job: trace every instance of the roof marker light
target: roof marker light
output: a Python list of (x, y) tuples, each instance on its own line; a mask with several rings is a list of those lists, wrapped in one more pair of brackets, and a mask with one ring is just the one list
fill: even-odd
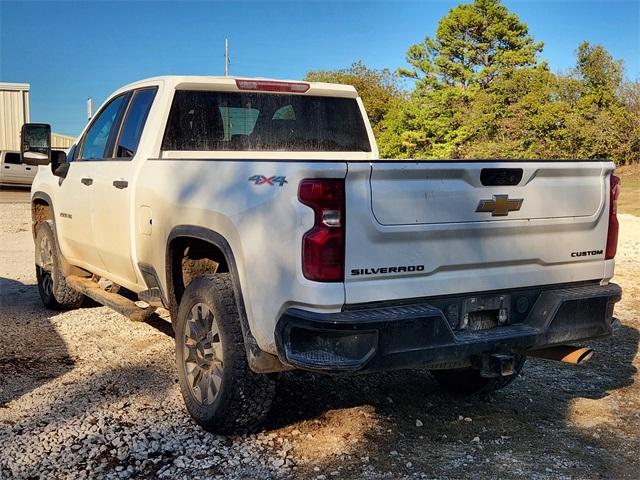
[(243, 90), (277, 92), (304, 93), (308, 91), (310, 87), (309, 83), (299, 82), (289, 82), (258, 80), (235, 79), (236, 85), (240, 90)]

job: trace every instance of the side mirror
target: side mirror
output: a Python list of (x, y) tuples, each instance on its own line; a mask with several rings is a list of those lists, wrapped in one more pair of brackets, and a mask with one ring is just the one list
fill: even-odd
[(28, 165), (48, 165), (51, 160), (51, 129), (49, 124), (23, 124), (21, 131), (21, 158), (22, 162)]
[(65, 161), (67, 157), (65, 152), (60, 150), (51, 150), (51, 170), (54, 175), (63, 178), (65, 178), (68, 172), (70, 164)]

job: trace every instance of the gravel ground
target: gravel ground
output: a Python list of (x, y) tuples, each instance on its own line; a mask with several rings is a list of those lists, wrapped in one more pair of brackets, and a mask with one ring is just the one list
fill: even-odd
[(579, 368), (541, 360), (528, 360), (523, 375), (505, 390), (483, 398), (463, 398), (445, 395), (426, 372), (412, 371), (338, 379), (302, 374), (283, 374), (273, 412), (264, 431), (255, 435), (229, 438), (204, 433), (189, 420), (180, 397), (174, 366), (173, 341), (163, 323), (134, 324), (106, 308), (94, 305), (59, 314), (42, 308), (35, 283), (28, 205), (0, 205), (0, 331), (4, 339), (0, 345), (0, 478), (315, 478), (504, 478), (637, 478), (640, 467), (640, 388), (638, 382), (640, 323), (640, 218), (623, 214), (616, 281), (625, 289), (625, 298), (615, 312), (624, 325), (613, 338), (590, 343), (597, 353), (591, 362)]

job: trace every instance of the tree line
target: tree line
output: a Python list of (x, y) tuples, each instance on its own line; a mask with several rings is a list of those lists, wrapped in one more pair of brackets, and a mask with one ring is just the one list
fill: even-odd
[[(395, 71), (371, 69), (359, 61), (347, 69), (310, 71), (305, 80), (350, 84), (356, 87), (367, 110), (383, 158), (512, 159), (530, 158), (567, 159), (609, 158), (621, 165), (640, 161), (640, 81), (625, 81), (622, 61), (614, 59), (604, 47), (584, 42), (577, 46), (575, 67), (566, 73), (553, 73), (547, 63), (537, 59), (544, 46), (529, 35), (527, 25), (498, 0), (476, 0), (451, 9), (439, 22), (435, 35), (409, 48), (405, 57), (409, 67)], [(411, 89), (402, 88), (407, 78), (412, 85)]]

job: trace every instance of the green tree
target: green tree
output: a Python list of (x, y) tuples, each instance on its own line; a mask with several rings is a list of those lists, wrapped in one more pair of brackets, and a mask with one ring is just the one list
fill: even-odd
[(614, 59), (604, 47), (583, 42), (578, 46), (576, 66), (573, 76), (580, 81), (580, 92), (578, 101), (567, 118), (569, 144), (566, 148), (568, 153), (579, 158), (610, 158), (621, 164), (637, 161), (640, 153), (640, 124), (637, 113), (624, 102), (621, 92), (624, 69), (622, 61)]
[(345, 84), (354, 86), (361, 97), (376, 137), (380, 134), (383, 129), (382, 121), (389, 110), (396, 102), (402, 101), (404, 94), (399, 84), (399, 77), (387, 69), (377, 70), (368, 68), (361, 62), (355, 62), (349, 68), (334, 70), (320, 70), (308, 72), (304, 79), (310, 81)]
[(407, 53), (407, 61), (413, 68), (400, 70), (401, 74), (418, 80), (417, 88), (427, 87), (458, 86), (467, 87), (475, 84), (485, 87), (503, 72), (519, 67), (536, 65), (536, 54), (542, 50), (543, 43), (536, 43), (528, 33), (527, 25), (522, 22), (498, 0), (475, 0), (471, 3), (460, 5), (450, 10), (448, 14), (440, 20), (434, 38), (426, 37), (423, 42), (410, 47)]
[(385, 129), (381, 133), (378, 144), (381, 158), (459, 158), (459, 150), (471, 134), (465, 124), (465, 118), (469, 113), (474, 96), (474, 90), (455, 86), (447, 88), (435, 90), (422, 95), (414, 94), (410, 100), (395, 103), (386, 116), (384, 121)]
[(640, 80), (637, 80), (633, 82), (625, 82), (620, 86), (618, 94), (621, 100), (628, 110), (633, 114), (640, 116)]
[(577, 60), (576, 71), (578, 78), (580, 78), (589, 94), (596, 95), (599, 108), (608, 105), (615, 100), (616, 93), (621, 85), (623, 76), (623, 63), (619, 60), (615, 60), (607, 50), (600, 45), (592, 45), (585, 41), (580, 44), (577, 51)]
[(480, 91), (474, 101), (468, 119), (468, 127), (473, 133), (469, 140), (461, 149), (462, 156), (466, 158), (560, 158), (565, 156), (563, 145), (566, 140), (566, 117), (572, 110), (578, 99), (580, 85), (578, 81), (554, 75), (544, 63), (534, 68), (525, 68), (515, 71), (510, 75), (500, 77), (493, 82), (490, 88)]
[(497, 77), (488, 86), (472, 85), (465, 87), (457, 85), (429, 89), (417, 88), (409, 101), (392, 109), (385, 119), (386, 129), (380, 137), (380, 150), (383, 157), (411, 158), (510, 159), (544, 158), (557, 159), (610, 158), (619, 164), (631, 163), (640, 159), (640, 139), (639, 90), (637, 84), (621, 84), (622, 74), (621, 63), (612, 58), (602, 47), (585, 44), (578, 49), (575, 70), (569, 75), (553, 74), (546, 64), (515, 69)]
[(398, 78), (386, 70), (371, 70), (359, 62), (344, 70), (309, 72), (307, 80), (354, 84), (362, 97), (372, 122), (382, 158), (519, 159), (555, 159), (608, 158), (619, 164), (640, 161), (640, 83), (624, 82), (623, 62), (615, 59), (601, 46), (584, 42), (577, 47), (575, 68), (567, 75), (553, 73), (546, 63), (538, 63), (535, 58), (543, 45), (531, 39), (526, 25), (497, 0), (476, 0), (454, 8), (439, 23), (435, 36), (409, 48), (407, 59), (413, 69), (400, 72), (417, 80), (413, 92), (407, 96), (398, 85)]
[[(409, 48), (406, 58), (412, 69), (400, 70), (400, 74), (417, 80), (415, 89), (409, 102), (396, 103), (388, 113), (385, 122), (386, 129), (380, 137), (380, 154), (385, 157), (462, 158), (469, 156), (502, 157), (522, 155), (522, 139), (517, 137), (517, 115), (509, 119), (505, 109), (518, 100), (521, 93), (516, 88), (526, 88), (526, 79), (518, 70), (535, 71), (536, 55), (542, 48), (542, 43), (536, 43), (528, 33), (527, 26), (497, 0), (476, 0), (471, 3), (457, 6), (440, 20), (435, 36)], [(491, 89), (491, 85), (499, 81), (505, 83), (502, 87)]]

